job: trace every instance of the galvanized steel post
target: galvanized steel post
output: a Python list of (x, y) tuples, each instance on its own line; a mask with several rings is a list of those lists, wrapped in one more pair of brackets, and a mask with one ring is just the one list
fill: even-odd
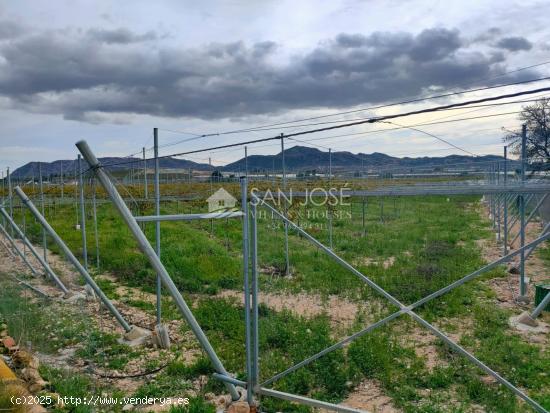
[(148, 198), (148, 191), (147, 172), (147, 167), (146, 150), (144, 146), (142, 149), (143, 156), (144, 172), (144, 196), (147, 201)]
[(82, 246), (83, 262), (84, 268), (88, 269), (87, 243), (86, 228), (86, 220), (84, 200), (83, 170), (82, 169), (81, 155), (79, 153), (78, 158), (78, 172), (79, 178), (78, 180), (79, 184), (80, 216), (81, 214), (80, 220), (82, 239)]
[(99, 271), (100, 265), (100, 253), (99, 244), (98, 223), (97, 216), (96, 193), (96, 183), (94, 178), (92, 185), (92, 211), (93, 215), (94, 233), (95, 244), (96, 254), (96, 266)]
[[(155, 202), (155, 214), (160, 216), (160, 188), (159, 175), (158, 142), (158, 128), (154, 128), (154, 180)], [(159, 326), (161, 322), (162, 290), (161, 278), (159, 274), (157, 274), (156, 283), (156, 321)], [(161, 242), (160, 221), (155, 222), (155, 247), (158, 258), (160, 259), (161, 255)]]
[[(503, 202), (503, 255), (507, 255), (508, 243), (508, 203), (507, 196), (505, 196)], [(507, 146), (504, 146), (504, 174), (503, 179), (505, 190), (507, 185), (507, 177), (508, 173), (507, 166)]]
[[(44, 215), (45, 205), (43, 187), (43, 180), (41, 162), (38, 163), (39, 175), (39, 186), (40, 196), (42, 215)], [(43, 253), (44, 259), (47, 263), (47, 235), (45, 230), (43, 228), (42, 232), (43, 238)]]
[(247, 177), (241, 177), (241, 206), (243, 213), (242, 237), (243, 243), (243, 274), (244, 296), (243, 302), (244, 306), (245, 332), (245, 354), (247, 377), (247, 401), (251, 406), (253, 403), (253, 374), (251, 352), (251, 328), (250, 317), (251, 313), (250, 304), (251, 294), (250, 296), (249, 273), (249, 224), (247, 184)]
[[(288, 226), (287, 222), (284, 222), (285, 238), (285, 259), (286, 265), (285, 274), (288, 276), (290, 273), (289, 249), (288, 230)], [(284, 134), (281, 133), (281, 145), (282, 167), (282, 179), (283, 191), (286, 192), (286, 178), (285, 157), (284, 138)], [(287, 214), (287, 205), (285, 199), (284, 213), (286, 217)]]
[[(525, 185), (526, 152), (527, 124), (522, 124), (522, 131), (521, 154), (521, 183)], [(525, 246), (525, 198), (523, 192), (519, 197), (520, 203), (519, 207), (520, 221), (520, 247)], [(520, 256), (520, 296), (524, 302), (528, 300), (526, 296), (527, 292), (525, 281), (525, 253), (522, 249)]]
[[(145, 254), (153, 268), (160, 277), (166, 286), (176, 305), (188, 323), (191, 329), (209, 357), (215, 370), (220, 374), (228, 377), (228, 374), (206, 336), (197, 322), (193, 314), (172, 280), (156, 253), (142, 231), (118, 192), (103, 170), (99, 162), (85, 141), (79, 141), (76, 145), (93, 170), (133, 235), (143, 253)], [(231, 394), (233, 400), (237, 400), (241, 397), (232, 383), (225, 383)]]
[(79, 261), (47, 221), (20, 187), (16, 187), (15, 191), (22, 201), (27, 207), (39, 222), (45, 231), (47, 231), (63, 252), (67, 258), (75, 267), (98, 296), (111, 313), (117, 320), (127, 333), (131, 328), (127, 322), (110, 301), (95, 282), (86, 269)]
[[(8, 166), (7, 170), (8, 190), (8, 199), (9, 211), (10, 217), (13, 217), (13, 198), (12, 200), (13, 195), (11, 177), (10, 170)], [(13, 239), (14, 236), (14, 228), (10, 226), (11, 230), (11, 235)]]
[(252, 288), (252, 356), (253, 364), (252, 378), (253, 390), (259, 383), (259, 324), (258, 301), (258, 293), (259, 289), (258, 280), (258, 246), (257, 223), (257, 204), (256, 200), (252, 200), (251, 205), (251, 210), (252, 226), (251, 230), (252, 244), (251, 258)]

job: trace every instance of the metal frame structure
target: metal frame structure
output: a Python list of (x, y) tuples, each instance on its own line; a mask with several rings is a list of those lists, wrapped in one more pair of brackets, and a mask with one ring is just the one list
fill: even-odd
[[(188, 323), (192, 331), (211, 361), (214, 368), (219, 375), (230, 377), (229, 375), (197, 321), (182, 295), (177, 288), (172, 279), (135, 219), (101, 165), (85, 141), (79, 141), (76, 145), (84, 158), (90, 166), (116, 208), (133, 235), (142, 251), (168, 290), (180, 312)], [(234, 385), (226, 380), (225, 384), (233, 400), (237, 400), (241, 397)]]
[(258, 381), (259, 363), (258, 350), (259, 344), (258, 340), (257, 279), (257, 235), (253, 236), (253, 265), (252, 274), (253, 284), (257, 287), (252, 290), (256, 296), (252, 300), (253, 304), (252, 315), (254, 358), (251, 362), (254, 366), (252, 370), (255, 376), (252, 382), (256, 393), (279, 398), (322, 408), (327, 408), (340, 412), (358, 412), (359, 410), (320, 401), (301, 396), (276, 391), (265, 387), (271, 384), (304, 366), (333, 351), (343, 347), (343, 346), (404, 314), (408, 315), (433, 333), (455, 351), (462, 355), (525, 401), (537, 412), (548, 413), (540, 404), (531, 398), (524, 392), (493, 370), (416, 313), (414, 309), (454, 289), (503, 263), (508, 262), (517, 255), (524, 255), (527, 249), (532, 249), (544, 241), (550, 238), (550, 233), (546, 232), (535, 240), (523, 246), (503, 257), (471, 273), (443, 288), (410, 305), (403, 304), (373, 281), (335, 253), (276, 209), (256, 195), (252, 195), (253, 211), (252, 215), (254, 232), (255, 232), (257, 215), (255, 209), (256, 205), (264, 206), (275, 216), (286, 223), (292, 228), (340, 265), (351, 272), (398, 308), (399, 310), (312, 356), (292, 366), (259, 384)]
[[(256, 403), (257, 396), (267, 396), (335, 411), (357, 413), (362, 411), (268, 388), (273, 383), (335, 350), (339, 349), (402, 315), (406, 314), (433, 333), (455, 351), (462, 355), (522, 399), (537, 412), (548, 412), (538, 403), (415, 312), (416, 308), (478, 277), (484, 273), (519, 256), (521, 264), (519, 281), (521, 296), (526, 294), (524, 263), (535, 248), (550, 237), (550, 224), (546, 224), (541, 234), (533, 241), (525, 243), (525, 228), (550, 193), (550, 184), (543, 181), (534, 183), (525, 180), (525, 162), (522, 160), (522, 175), (519, 182), (509, 183), (506, 150), (504, 165), (492, 169), (485, 184), (426, 185), (378, 188), (369, 190), (346, 191), (346, 196), (362, 198), (363, 232), (366, 233), (364, 216), (366, 198), (376, 196), (456, 195), (487, 195), (493, 226), (504, 245), (502, 257), (409, 305), (405, 305), (333, 251), (331, 224), (329, 230), (329, 246), (325, 245), (288, 218), (286, 207), (281, 212), (262, 199), (262, 193), (248, 193), (248, 162), (246, 166), (246, 177), (241, 179), (241, 210), (210, 213), (160, 215), (160, 186), (158, 156), (158, 131), (155, 127), (155, 165), (154, 186), (155, 216), (133, 216), (115, 186), (85, 141), (75, 144), (105, 190), (157, 275), (157, 324), (161, 318), (161, 283), (163, 283), (215, 368), (213, 376), (225, 384), (233, 400), (241, 398), (235, 386), (246, 388), (248, 402), (252, 405)], [(290, 271), (288, 237), (289, 227), (306, 239), (341, 266), (349, 271), (397, 307), (397, 311), (269, 378), (260, 382), (259, 331), (258, 229), (257, 220), (259, 207), (267, 209), (284, 224), (286, 273)], [(237, 380), (228, 373), (160, 259), (160, 223), (166, 221), (210, 220), (240, 218), (243, 224), (243, 299), (245, 315), (245, 335), (246, 381)], [(74, 256), (21, 189), (16, 186), (15, 191), (43, 226), (44, 232), (52, 236), (88, 283), (94, 283), (87, 271)], [(520, 230), (511, 241), (521, 238), (520, 247), (508, 253), (508, 234), (516, 219), (521, 222)], [(80, 194), (80, 211), (84, 245), (86, 245), (83, 176), (80, 168), (79, 180)], [(155, 222), (155, 247), (148, 241), (139, 225), (148, 222)], [(34, 254), (32, 246), (3, 207), (0, 211)], [(0, 224), (0, 229), (32, 271), (36, 272), (5, 229)], [(284, 158), (284, 135), (281, 136), (283, 190), (287, 189), (287, 179)], [(525, 219), (525, 205), (539, 193), (541, 197), (529, 216)], [(550, 300), (550, 293), (530, 315), (535, 319)], [(111, 312), (127, 332), (130, 327), (114, 307)], [(145, 194), (147, 200), (147, 161), (143, 153)], [(514, 218), (510, 204), (519, 199), (518, 215)], [(10, 176), (8, 173), (9, 195), (9, 207), (13, 208)], [(108, 299), (91, 284), (95, 291), (111, 310)], [(308, 193), (294, 192), (291, 196), (306, 197)], [(332, 181), (332, 161), (329, 165), (329, 180)], [(42, 209), (44, 205), (42, 185), (40, 185)], [(48, 272), (47, 262), (38, 259)], [(94, 220), (96, 229), (95, 204), (94, 198)], [(501, 180), (502, 169), (505, 175)]]

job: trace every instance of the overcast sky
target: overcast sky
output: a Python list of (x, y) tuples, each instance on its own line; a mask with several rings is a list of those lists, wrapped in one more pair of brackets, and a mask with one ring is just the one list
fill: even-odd
[[(125, 156), (152, 145), (152, 127), (160, 128), (160, 145), (193, 138), (193, 134), (173, 133), (179, 131), (197, 134), (213, 133), (330, 114), (453, 91), (550, 76), (550, 64), (519, 71), (514, 70), (550, 61), (550, 2), (526, 1), (324, 1), (127, 1), (20, 1), (0, 2), (0, 169), (15, 168), (27, 162), (75, 158), (75, 141), (86, 138), (99, 156)], [(518, 128), (517, 113), (522, 103), (471, 109), (397, 119), (396, 124), (407, 125), (504, 113), (508, 115), (419, 127), (477, 154), (502, 153), (502, 127)], [(442, 156), (461, 152), (417, 131), (407, 129), (357, 135), (357, 133), (396, 127), (389, 124), (370, 124), (304, 137), (308, 144), (355, 152), (382, 152), (397, 156)], [(550, 85), (548, 81), (411, 104), (347, 114), (348, 119), (399, 112), (444, 103)], [(192, 150), (303, 129), (302, 127), (207, 137), (165, 147), (162, 154)], [(243, 149), (206, 152), (186, 158), (205, 162), (210, 156), (216, 165), (243, 157)], [(249, 154), (276, 153), (279, 146), (262, 144), (249, 147)], [(343, 115), (319, 120), (342, 120)]]

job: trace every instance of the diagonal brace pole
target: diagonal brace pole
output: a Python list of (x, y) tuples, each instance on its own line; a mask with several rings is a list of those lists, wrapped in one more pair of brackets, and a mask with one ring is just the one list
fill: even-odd
[[(343, 347), (356, 339), (377, 328), (380, 327), (401, 315), (408, 312), (405, 310), (399, 310), (386, 317), (370, 325), (364, 329), (338, 342), (280, 373), (267, 380), (260, 385), (264, 386), (270, 384), (280, 379), (299, 368), (304, 366), (333, 351)], [(516, 250), (508, 255), (497, 260), (487, 265), (443, 288), (416, 302), (409, 306), (411, 310), (416, 308), (431, 300), (448, 292), (492, 269), (501, 264), (508, 261), (521, 252), (520, 250)], [(550, 232), (527, 244), (524, 248), (526, 249), (535, 247), (550, 237)]]
[(38, 273), (30, 263), (25, 255), (22, 253), (13, 239), (3, 226), (0, 223), (0, 232), (2, 232), (6, 238), (10, 243), (15, 250), (22, 259), (24, 263), (28, 266), (34, 276), (38, 275)]
[[(167, 288), (175, 303), (201, 345), (206, 352), (216, 371), (222, 375), (229, 376), (208, 339), (195, 318), (192, 312), (171, 278), (169, 274), (152, 247), (125, 203), (106, 173), (96, 157), (91, 150), (86, 141), (79, 141), (76, 145), (79, 150), (92, 169), (136, 240), (140, 248), (149, 261), (154, 270), (159, 276)], [(241, 397), (233, 384), (229, 383), (225, 384), (230, 393), (233, 400), (237, 400)]]
[(63, 291), (66, 295), (69, 291), (63, 283), (51, 268), (48, 263), (44, 260), (42, 255), (38, 254), (38, 253), (34, 247), (26, 237), (7, 212), (4, 207), (0, 206), (0, 213), (5, 217), (12, 227), (30, 250), (35, 257), (40, 263), (44, 268), (48, 274), (62, 291)]
[[(525, 226), (527, 226), (539, 209), (550, 194), (543, 194), (545, 195), (541, 198), (525, 221)], [(520, 232), (518, 232), (512, 240), (511, 243), (513, 245), (515, 241), (516, 241), (520, 234)]]
[[(309, 234), (287, 218), (273, 207), (253, 194), (254, 198), (265, 206), (281, 219), (285, 221), (296, 230), (311, 241), (342, 266), (349, 269), (361, 279), (400, 308), (398, 312), (393, 314), (396, 318), (399, 313), (407, 313), (414, 319), (427, 328), (451, 347), (474, 363), (478, 367), (495, 378), (498, 381), (529, 404), (535, 410), (542, 413), (548, 413), (541, 405), (475, 357), (461, 346), (452, 340), (434, 326), (412, 311), (413, 306), (406, 306), (402, 304), (395, 298), (371, 280)], [(523, 252), (527, 246), (531, 247), (537, 241), (541, 242), (548, 237), (550, 234), (541, 237), (533, 242), (524, 246), (508, 256), (501, 258), (499, 261), (512, 255)], [(440, 290), (438, 295), (432, 294), (433, 298), (451, 290), (445, 288)], [(455, 283), (453, 288), (465, 283), (471, 275), (463, 278), (463, 282), (459, 284)], [(390, 316), (378, 322), (380, 326), (383, 320), (389, 321)], [(499, 264), (490, 263), (491, 268)], [(423, 304), (427, 301), (420, 300)], [(277, 376), (281, 377), (282, 373)]]
[(16, 185), (15, 190), (22, 201), (40, 223), (45, 232), (49, 233), (68, 259), (80, 273), (86, 281), (91, 287), (103, 303), (127, 333), (131, 330), (130, 326), (116, 308), (106, 296), (90, 275), (55, 231), (20, 187)]

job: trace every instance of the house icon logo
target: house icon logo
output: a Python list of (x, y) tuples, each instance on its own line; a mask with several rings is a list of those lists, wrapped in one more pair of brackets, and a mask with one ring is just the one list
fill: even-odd
[(206, 200), (208, 203), (208, 208), (209, 212), (213, 212), (223, 210), (234, 208), (237, 201), (238, 200), (234, 197), (223, 188), (220, 188)]

